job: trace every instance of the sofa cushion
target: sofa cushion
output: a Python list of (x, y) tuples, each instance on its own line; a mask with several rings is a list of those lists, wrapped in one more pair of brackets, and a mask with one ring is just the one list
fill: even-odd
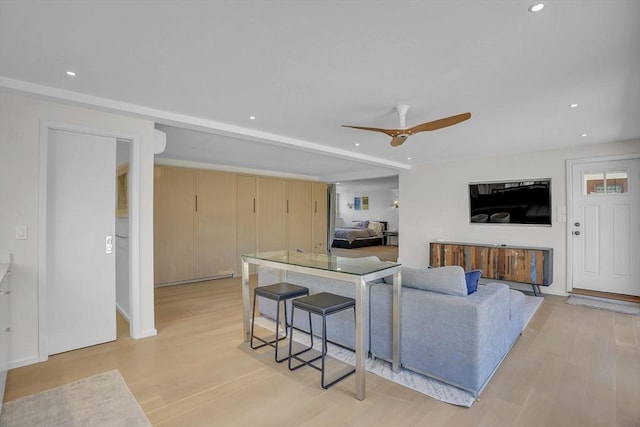
[(481, 276), (482, 270), (477, 269), (465, 272), (465, 279), (467, 288), (467, 292), (469, 295), (476, 292), (478, 284), (479, 279)]
[(467, 287), (463, 268), (459, 266), (449, 266), (434, 268), (415, 268), (402, 266), (402, 286), (423, 290), (458, 296), (467, 296)]

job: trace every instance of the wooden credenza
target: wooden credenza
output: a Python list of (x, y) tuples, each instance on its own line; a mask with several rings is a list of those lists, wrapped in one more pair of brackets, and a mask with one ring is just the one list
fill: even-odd
[(539, 286), (550, 286), (553, 280), (553, 249), (549, 248), (483, 244), (452, 242), (431, 242), (430, 247), (430, 265), (434, 267), (453, 265), (462, 266), (465, 270), (482, 269), (482, 278), (528, 284), (532, 286), (534, 294), (538, 294), (540, 290)]

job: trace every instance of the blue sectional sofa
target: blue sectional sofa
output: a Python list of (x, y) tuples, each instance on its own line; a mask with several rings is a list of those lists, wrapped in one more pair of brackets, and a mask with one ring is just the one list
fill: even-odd
[[(492, 283), (478, 286), (476, 291), (468, 295), (464, 272), (461, 267), (450, 266), (432, 269), (402, 267), (402, 307), (400, 360), (403, 367), (471, 392), (477, 398), (521, 333), (524, 325), (524, 296), (520, 291), (511, 290), (506, 284)], [(384, 281), (371, 284), (370, 294), (369, 321), (365, 335), (367, 339), (366, 346), (373, 356), (391, 361), (391, 342), (392, 286)], [(287, 282), (309, 287), (311, 293), (324, 291), (351, 297), (355, 295), (354, 284), (289, 272), (287, 276)], [(345, 312), (329, 317), (327, 326), (329, 339), (340, 344), (353, 348), (355, 335), (353, 314)], [(271, 284), (280, 280), (279, 271), (261, 267), (259, 271), (258, 286)], [(275, 317), (275, 304), (271, 301), (260, 299), (260, 313), (271, 318)], [(296, 325), (306, 329), (307, 317), (295, 318)], [(320, 325), (314, 324), (314, 331), (320, 331)]]

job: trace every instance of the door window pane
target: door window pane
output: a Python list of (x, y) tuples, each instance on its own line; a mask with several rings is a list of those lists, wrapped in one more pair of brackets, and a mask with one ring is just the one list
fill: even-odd
[(628, 173), (625, 169), (621, 171), (597, 171), (587, 172), (583, 174), (583, 190), (585, 195), (619, 194), (628, 192)]

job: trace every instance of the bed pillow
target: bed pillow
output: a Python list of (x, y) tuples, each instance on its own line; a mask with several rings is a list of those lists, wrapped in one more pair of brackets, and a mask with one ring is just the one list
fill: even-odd
[(376, 232), (377, 233), (381, 233), (383, 230), (384, 232), (384, 224), (380, 222), (372, 221), (370, 221), (368, 225), (368, 228)]
[(449, 266), (427, 269), (429, 268), (415, 268), (402, 266), (402, 286), (411, 288), (457, 296), (467, 296), (468, 293), (464, 270), (461, 266)]
[(482, 270), (478, 269), (465, 272), (465, 278), (467, 289), (468, 296), (469, 295), (477, 291), (478, 282), (482, 274)]
[(352, 226), (358, 228), (366, 228), (368, 227), (369, 221), (352, 221)]

